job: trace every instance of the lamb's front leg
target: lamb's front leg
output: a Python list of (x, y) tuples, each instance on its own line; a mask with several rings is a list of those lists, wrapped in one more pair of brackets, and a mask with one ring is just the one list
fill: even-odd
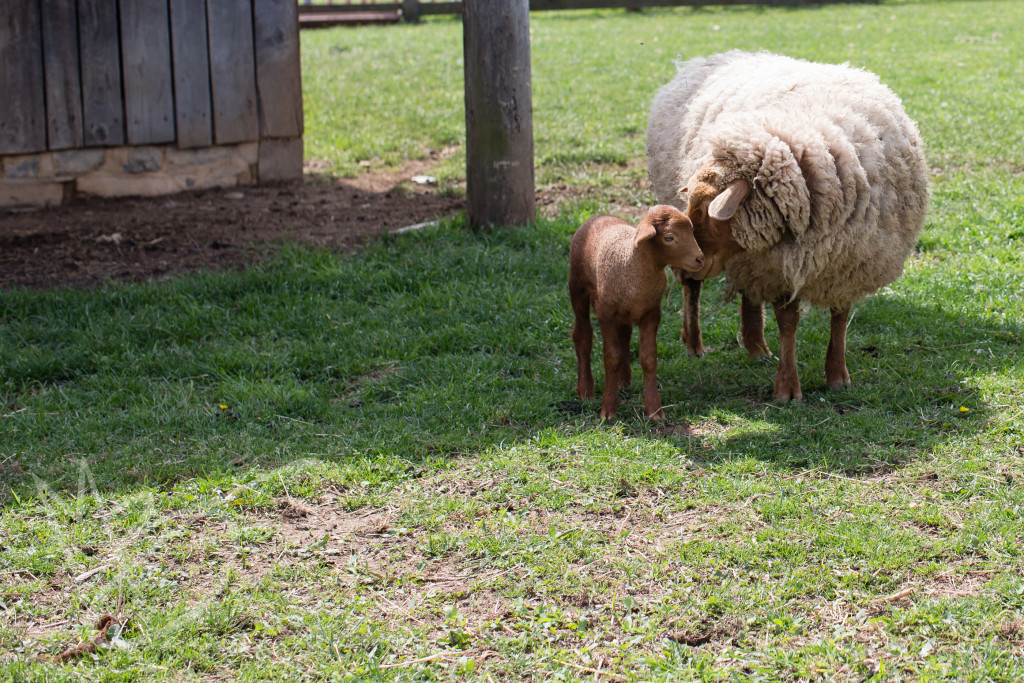
[(764, 308), (762, 303), (755, 304), (745, 295), (741, 294), (740, 311), (740, 337), (744, 346), (751, 358), (764, 359), (771, 358), (772, 354), (764, 338)]
[(705, 355), (707, 350), (702, 343), (702, 336), (699, 319), (699, 297), (703, 281), (681, 276), (680, 280), (683, 292), (682, 323), (681, 337), (690, 355), (699, 357)]
[(605, 380), (600, 417), (606, 420), (612, 420), (616, 417), (619, 400), (618, 391), (620, 383), (619, 376), (623, 353), (628, 353), (628, 348), (624, 351), (621, 347), (621, 336), (619, 326), (616, 322), (599, 318), (599, 326), (601, 331), (603, 343), (603, 357), (605, 373)]
[(800, 317), (800, 301), (796, 299), (787, 303), (783, 301), (777, 302), (774, 307), (776, 320), (779, 329), (780, 341), (779, 363), (774, 382), (774, 389), (776, 400), (784, 404), (791, 400), (802, 401), (802, 395), (796, 361), (796, 333)]
[(654, 421), (662, 421), (664, 417), (657, 381), (657, 332), (660, 321), (661, 311), (659, 306), (642, 317), (639, 323), (639, 335), (640, 341), (639, 358), (644, 378), (644, 405), (648, 418)]
[(849, 307), (831, 309), (831, 333), (826, 355), (825, 364), (826, 381), (830, 389), (836, 390), (849, 387), (851, 383), (845, 360), (846, 350), (846, 338), (848, 322)]

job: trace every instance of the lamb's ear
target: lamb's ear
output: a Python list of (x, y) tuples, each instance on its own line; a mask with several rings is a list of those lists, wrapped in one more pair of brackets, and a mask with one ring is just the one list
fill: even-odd
[(655, 238), (657, 234), (657, 230), (654, 221), (658, 218), (654, 214), (654, 210), (650, 210), (647, 214), (637, 226), (634, 241), (634, 247), (639, 246), (643, 241)]
[(751, 188), (749, 183), (741, 178), (730, 183), (725, 190), (712, 200), (708, 209), (708, 215), (712, 218), (724, 221), (731, 219), (744, 199), (749, 195)]

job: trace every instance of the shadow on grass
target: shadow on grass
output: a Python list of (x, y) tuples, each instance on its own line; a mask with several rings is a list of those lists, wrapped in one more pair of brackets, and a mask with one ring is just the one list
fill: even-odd
[[(575, 361), (568, 333), (572, 321), (565, 288), (568, 239), (578, 223), (570, 219), (488, 234), (470, 234), (457, 222), (412, 235), (383, 239), (356, 258), (298, 248), (285, 250), (274, 263), (239, 273), (194, 275), (174, 282), (94, 291), (0, 293), (0, 317), (5, 328), (0, 355), (0, 494), (33, 494), (39, 481), (58, 490), (74, 490), (85, 462), (100, 491), (169, 486), (186, 479), (226, 480), (309, 457), (337, 462), (385, 460), (411, 463), (466, 456), (528, 440), (548, 429), (570, 434), (605, 428), (596, 418), (596, 402), (572, 412)], [(827, 316), (808, 311), (797, 339), (805, 402), (779, 407), (770, 400), (773, 366), (750, 361), (732, 340), (737, 322), (732, 304), (716, 303), (713, 285), (705, 325), (708, 343), (721, 347), (704, 359), (687, 359), (678, 340), (678, 319), (669, 303), (659, 334), (661, 392), (674, 428), (658, 431), (641, 418), (638, 391), (628, 391), (617, 429), (676, 447), (682, 455), (711, 464), (747, 457), (787, 467), (862, 473), (893, 467), (952, 438), (983, 429), (996, 414), (982, 399), (996, 376), (1019, 377), (1021, 325), (1006, 328), (942, 307), (941, 294), (923, 293), (921, 304), (890, 293), (860, 303), (847, 341), (854, 389), (836, 394), (824, 390), (822, 363), (828, 332)]]

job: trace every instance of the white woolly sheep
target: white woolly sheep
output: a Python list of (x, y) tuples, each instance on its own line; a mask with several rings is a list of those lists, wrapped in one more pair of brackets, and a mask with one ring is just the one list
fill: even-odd
[(694, 238), (692, 223), (682, 212), (671, 206), (654, 206), (636, 227), (618, 218), (604, 215), (591, 218), (576, 231), (570, 245), (569, 291), (575, 319), (572, 335), (577, 358), (577, 392), (582, 400), (594, 397), (594, 383), (590, 365), (593, 337), (590, 309), (595, 311), (602, 335), (605, 383), (600, 414), (603, 419), (613, 419), (618, 412), (618, 388), (631, 383), (630, 342), (633, 325), (640, 328), (640, 361), (645, 381), (644, 406), (650, 420), (661, 420), (663, 416), (656, 376), (657, 358), (656, 336), (661, 314), (661, 298), (667, 284), (665, 268), (669, 266), (694, 271), (704, 266), (703, 256)]
[(707, 262), (699, 273), (677, 273), (684, 286), (683, 339), (691, 354), (704, 355), (697, 310), (701, 280), (725, 271), (733, 292), (741, 293), (740, 338), (751, 357), (771, 356), (764, 339), (763, 302), (773, 303), (780, 334), (780, 360), (774, 383), (775, 398), (782, 403), (803, 398), (796, 365), (795, 336), (802, 300), (831, 310), (831, 336), (824, 365), (828, 387), (838, 390), (851, 384), (844, 354), (850, 305), (897, 279), (923, 225), (929, 194), (923, 147), (916, 125), (906, 114), (899, 98), (872, 73), (845, 65), (820, 64), (772, 54), (732, 51), (679, 64), (676, 77), (656, 94), (649, 120), (647, 144), (651, 184), (660, 202), (686, 209)]

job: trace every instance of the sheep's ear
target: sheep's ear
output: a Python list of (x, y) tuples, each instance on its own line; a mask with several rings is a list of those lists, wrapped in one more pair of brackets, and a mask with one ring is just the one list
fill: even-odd
[(653, 211), (649, 211), (642, 221), (637, 225), (634, 241), (634, 246), (638, 246), (646, 240), (656, 238), (657, 232), (652, 215)]
[(730, 183), (723, 192), (718, 195), (709, 205), (708, 213), (711, 218), (724, 221), (731, 219), (744, 199), (749, 195), (751, 188), (748, 182), (742, 179), (737, 179)]

